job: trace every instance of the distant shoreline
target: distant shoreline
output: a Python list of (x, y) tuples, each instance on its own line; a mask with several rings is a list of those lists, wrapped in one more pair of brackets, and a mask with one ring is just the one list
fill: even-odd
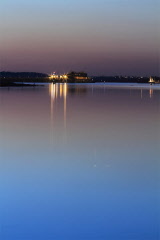
[[(72, 72), (73, 76), (68, 74), (68, 78), (60, 79), (61, 75), (58, 79), (54, 78), (50, 78), (52, 77), (46, 74), (30, 72), (0, 72), (0, 87), (19, 87), (34, 86), (39, 83), (66, 83), (64, 82), (71, 83), (130, 83), (130, 84), (134, 83), (138, 83), (145, 84), (149, 83), (150, 79), (149, 77), (145, 77), (127, 76), (95, 76), (83, 78), (83, 76), (79, 77), (78, 73)], [(160, 84), (160, 77), (154, 76), (152, 78), (154, 82), (150, 84)], [(72, 77), (75, 75), (77, 77)], [(53, 75), (53, 77), (55, 76), (57, 75)], [(81, 73), (79, 73), (79, 74), (83, 74)]]

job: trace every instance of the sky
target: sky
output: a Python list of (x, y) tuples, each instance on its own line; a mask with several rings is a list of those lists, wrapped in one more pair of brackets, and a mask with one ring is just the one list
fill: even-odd
[(133, 75), (141, 76), (160, 75), (160, 33), (159, 22), (160, 24), (159, 9), (160, 5), (159, 0), (61, 0), (0, 0), (0, 71), (32, 71), (50, 73), (55, 71), (58, 73), (65, 73), (72, 70), (77, 71), (85, 71), (90, 75)]

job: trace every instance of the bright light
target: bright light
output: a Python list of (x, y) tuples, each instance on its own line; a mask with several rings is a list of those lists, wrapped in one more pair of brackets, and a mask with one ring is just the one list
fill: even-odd
[(54, 79), (58, 79), (60, 77), (54, 73), (52, 74), (51, 74), (49, 78), (53, 80)]
[(154, 80), (151, 76), (149, 82), (150, 83), (154, 83)]
[(66, 79), (68, 78), (67, 75), (63, 75), (63, 78)]
[(68, 76), (66, 74), (62, 75), (57, 75), (54, 73), (50, 75), (49, 78), (49, 79), (53, 80), (54, 79), (58, 79), (56, 80), (61, 79), (63, 80), (63, 79), (67, 80), (68, 78)]

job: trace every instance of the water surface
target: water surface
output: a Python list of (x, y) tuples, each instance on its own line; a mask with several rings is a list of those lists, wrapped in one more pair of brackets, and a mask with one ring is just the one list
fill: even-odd
[(43, 86), (20, 88), (0, 88), (0, 240), (7, 240), (101, 240), (160, 240), (160, 98), (160, 88), (156, 86), (130, 84), (126, 85), (106, 84), (52, 84)]

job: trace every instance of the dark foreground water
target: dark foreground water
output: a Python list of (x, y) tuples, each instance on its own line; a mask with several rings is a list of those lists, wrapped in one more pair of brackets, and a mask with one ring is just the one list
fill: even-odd
[(128, 85), (111, 86), (103, 84), (86, 85), (82, 84), (76, 85), (59, 84), (27, 88), (0, 88), (0, 240), (156, 240), (160, 239), (160, 89), (154, 86)]

